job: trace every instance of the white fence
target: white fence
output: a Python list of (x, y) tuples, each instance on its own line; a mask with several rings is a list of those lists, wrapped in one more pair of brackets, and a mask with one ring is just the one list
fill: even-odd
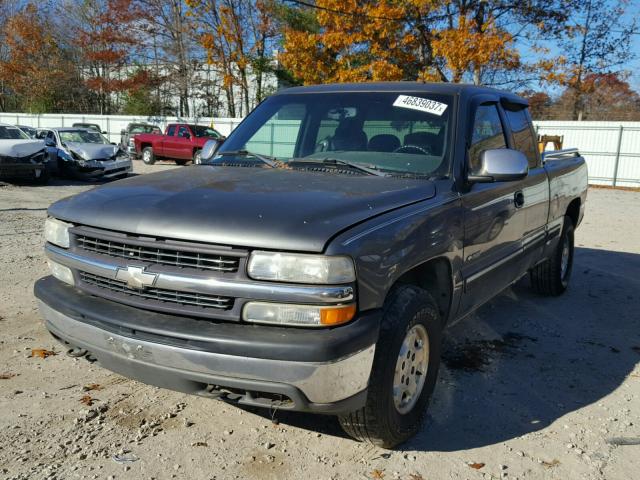
[(633, 187), (640, 187), (640, 122), (593, 122), (539, 121), (534, 123), (539, 134), (564, 136), (563, 148), (577, 147), (585, 158), (587, 162), (589, 171), (589, 183), (594, 184)]
[[(640, 122), (581, 122), (559, 121), (535, 121), (535, 126), (538, 134), (557, 135), (564, 135), (563, 148), (577, 147), (585, 157), (589, 168), (589, 183), (594, 184), (635, 187), (640, 187)], [(164, 129), (167, 123), (180, 121), (197, 123), (212, 126), (224, 135), (228, 135), (240, 122), (242, 118), (191, 118), (100, 115), (4, 113), (0, 112), (0, 122), (37, 127), (49, 127), (70, 126), (74, 123), (94, 123), (100, 125), (108, 134), (110, 141), (118, 142), (121, 132), (129, 122), (146, 122), (155, 124)]]
[(59, 127), (70, 127), (75, 123), (91, 123), (100, 125), (102, 130), (107, 132), (108, 139), (113, 142), (119, 142), (121, 131), (128, 123), (135, 122), (151, 123), (157, 125), (163, 130), (168, 123), (176, 122), (195, 123), (214, 127), (217, 131), (226, 136), (241, 122), (243, 118), (189, 118), (154, 116), (97, 115), (67, 114), (43, 114), (9, 113), (0, 112), (0, 123), (29, 126), (36, 128)]

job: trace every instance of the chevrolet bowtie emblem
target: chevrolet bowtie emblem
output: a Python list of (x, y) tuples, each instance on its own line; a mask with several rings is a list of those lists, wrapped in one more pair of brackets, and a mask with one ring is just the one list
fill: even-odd
[(145, 272), (145, 267), (128, 266), (126, 267), (121, 267), (117, 269), (115, 279), (121, 281), (126, 282), (129, 287), (139, 289), (143, 289), (154, 285), (159, 274)]

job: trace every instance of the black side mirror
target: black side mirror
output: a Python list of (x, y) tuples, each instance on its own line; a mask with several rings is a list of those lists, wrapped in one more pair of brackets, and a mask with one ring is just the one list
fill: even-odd
[(480, 155), (480, 167), (478, 171), (474, 172), (467, 177), (469, 182), (476, 183), (483, 183), (521, 180), (528, 175), (528, 161), (526, 157), (522, 152), (511, 149), (491, 149), (483, 151)]
[(204, 145), (202, 149), (200, 158), (203, 163), (213, 158), (215, 154), (220, 147), (224, 142), (225, 138), (216, 139), (208, 140)]

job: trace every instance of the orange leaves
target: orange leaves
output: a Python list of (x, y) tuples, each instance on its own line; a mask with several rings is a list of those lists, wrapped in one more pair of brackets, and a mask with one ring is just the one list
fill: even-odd
[(8, 380), (18, 375), (16, 374), (8, 372), (6, 373), (4, 373), (0, 374), (0, 380)]
[(382, 480), (385, 476), (384, 471), (382, 471), (378, 469), (374, 469), (371, 473), (371, 478), (374, 480)]
[(485, 465), (485, 463), (480, 463), (480, 462), (478, 463), (469, 463), (468, 465), (470, 468), (478, 470), (483, 468)]
[(279, 56), (280, 62), (305, 84), (333, 82), (384, 81), (404, 79), (405, 75), (404, 67), (415, 60), (416, 43), (414, 33), (403, 27), (401, 19), (406, 18), (408, 6), (391, 0), (382, 0), (375, 2), (361, 2), (354, 0), (318, 0), (315, 4), (319, 7), (315, 15), (320, 28), (318, 32), (286, 28), (284, 32), (284, 51)]
[(497, 28), (492, 20), (479, 25), (470, 21), (464, 16), (459, 16), (457, 27), (444, 30), (438, 33), (437, 37), (433, 42), (433, 48), (434, 54), (444, 59), (452, 74), (454, 82), (461, 82), (465, 73), (479, 70), (488, 65), (493, 68), (500, 66), (506, 70), (516, 68), (519, 64), (519, 54), (513, 47), (513, 39), (509, 33)]
[(37, 357), (39, 358), (46, 359), (47, 357), (56, 355), (57, 353), (53, 351), (45, 349), (32, 349), (31, 352), (31, 357), (33, 358)]
[(94, 398), (89, 395), (83, 395), (80, 399), (79, 401), (85, 405), (90, 406), (92, 406), (95, 400)]

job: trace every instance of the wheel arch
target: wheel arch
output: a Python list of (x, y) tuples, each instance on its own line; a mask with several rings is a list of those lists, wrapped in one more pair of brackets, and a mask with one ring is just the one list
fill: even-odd
[(566, 211), (566, 215), (572, 220), (574, 228), (578, 226), (580, 212), (581, 202), (581, 198), (576, 198), (570, 202), (568, 206)]
[(453, 272), (450, 260), (447, 257), (441, 256), (433, 258), (413, 267), (402, 274), (394, 283), (389, 291), (395, 286), (401, 284), (408, 284), (417, 286), (429, 292), (433, 297), (438, 307), (442, 322), (446, 323), (452, 311), (453, 291)]

